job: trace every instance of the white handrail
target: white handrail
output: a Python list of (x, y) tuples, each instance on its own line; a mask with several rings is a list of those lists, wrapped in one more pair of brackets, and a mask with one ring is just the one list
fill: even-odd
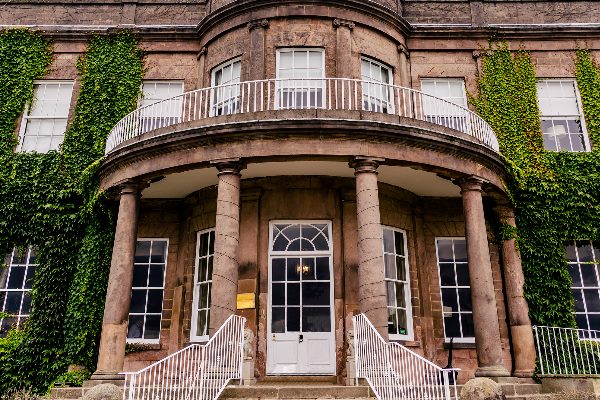
[(453, 397), (458, 399), (455, 379), (449, 379), (454, 376), (458, 369), (443, 369), (409, 349), (397, 343), (389, 343), (384, 340), (364, 314), (353, 316), (355, 347), (356, 374), (358, 378), (364, 378), (370, 385), (376, 397), (380, 400), (416, 399), (441, 400), (449, 400)]
[(208, 342), (203, 345), (193, 344), (137, 372), (126, 372), (123, 393), (123, 400), (211, 400), (216, 399), (231, 380), (236, 379), (242, 379), (243, 343), (243, 334), (246, 319), (232, 314)]
[(533, 326), (540, 371), (540, 375), (551, 375), (555, 376), (600, 374), (600, 331), (546, 326)]
[[(492, 129), (481, 117), (464, 107), (455, 104), (449, 101), (408, 88), (382, 83), (342, 78), (299, 78), (297, 79), (275, 79), (251, 81), (204, 88), (188, 92), (138, 108), (126, 116), (113, 127), (107, 139), (106, 150), (107, 154), (124, 142), (154, 130), (182, 123), (205, 119), (217, 116), (279, 110), (297, 109), (347, 111), (364, 111), (387, 114), (429, 122), (459, 131), (475, 138), (494, 151), (499, 151), (497, 139)], [(360, 118), (369, 120), (370, 114), (364, 113)]]

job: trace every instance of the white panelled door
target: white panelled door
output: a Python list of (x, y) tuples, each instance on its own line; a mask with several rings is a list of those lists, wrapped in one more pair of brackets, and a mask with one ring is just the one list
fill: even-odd
[(333, 308), (333, 281), (331, 227), (330, 221), (279, 221), (270, 223), (269, 280), (269, 300), (267, 350), (267, 374), (335, 374), (335, 346)]

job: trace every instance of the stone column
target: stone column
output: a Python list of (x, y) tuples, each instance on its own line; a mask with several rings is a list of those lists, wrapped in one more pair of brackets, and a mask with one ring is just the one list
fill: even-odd
[(412, 82), (410, 62), (410, 52), (408, 48), (404, 42), (402, 42), (397, 46), (398, 53), (399, 65), (400, 85), (404, 87), (411, 88), (412, 86)]
[(340, 19), (333, 19), (333, 25), (336, 29), (336, 77), (341, 78), (356, 78), (355, 67), (352, 61), (352, 30), (356, 27), (353, 22)]
[(218, 187), (216, 217), (213, 271), (211, 291), (211, 302), (209, 328), (209, 332), (211, 336), (219, 329), (229, 316), (235, 314), (237, 309), (237, 297), (239, 254), (240, 216), (240, 172), (242, 168), (238, 160), (225, 160), (214, 163), (218, 171)]
[(121, 187), (119, 208), (107, 291), (105, 305), (97, 368), (92, 379), (124, 379), (118, 373), (123, 371), (132, 283), (134, 258), (136, 246), (140, 190), (139, 186), (134, 184), (126, 184)]
[(482, 186), (484, 181), (475, 177), (468, 177), (459, 180), (457, 183), (461, 188), (465, 221), (467, 251), (471, 290), (475, 336), (476, 350), (478, 361), (478, 368), (475, 373), (476, 376), (509, 376), (508, 372), (503, 365), (497, 308), (487, 236), (482, 197)]
[(265, 79), (266, 70), (265, 67), (265, 33), (269, 26), (269, 21), (266, 19), (259, 19), (261, 20), (250, 21), (247, 25), (250, 34), (249, 65), (252, 67), (247, 70), (247, 80), (251, 81), (254, 80), (261, 80)]
[(388, 327), (387, 302), (383, 255), (383, 235), (382, 231), (379, 206), (377, 170), (380, 159), (357, 157), (349, 164), (355, 169), (356, 185), (357, 226), (358, 240), (358, 278), (360, 311), (365, 314), (384, 339), (388, 340)]
[[(514, 357), (514, 368), (513, 375), (519, 377), (532, 377), (535, 368), (536, 356), (533, 334), (527, 302), (524, 297), (524, 279), (520, 254), (514, 238), (504, 238), (502, 242), (502, 256), (504, 271), (504, 277), (507, 300), (512, 346)], [(502, 223), (516, 229), (516, 221), (513, 208), (507, 205), (499, 205), (494, 208)]]

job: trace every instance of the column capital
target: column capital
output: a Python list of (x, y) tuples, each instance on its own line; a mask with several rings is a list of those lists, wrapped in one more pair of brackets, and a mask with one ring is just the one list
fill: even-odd
[(229, 159), (215, 160), (210, 163), (217, 168), (218, 172), (218, 176), (223, 175), (229, 174), (236, 175), (240, 175), (241, 170), (244, 169), (244, 165), (239, 161), (241, 160), (237, 159)]
[(129, 194), (134, 195), (140, 195), (142, 190), (150, 186), (147, 182), (126, 181), (119, 184), (114, 188), (117, 196), (125, 195)]
[(354, 22), (347, 20), (339, 19), (337, 18), (333, 20), (333, 25), (336, 29), (341, 27), (345, 27), (351, 30), (353, 30), (354, 29), (356, 25)]
[(373, 173), (377, 174), (377, 170), (381, 162), (385, 161), (384, 159), (380, 158), (366, 157), (356, 156), (349, 164), (350, 167), (355, 169), (355, 175), (361, 173)]
[(205, 46), (201, 48), (201, 49), (197, 54), (197, 58), (198, 60), (202, 57), (207, 55), (208, 48)]
[(247, 27), (250, 32), (254, 29), (259, 28), (265, 29), (269, 28), (270, 23), (268, 19), (258, 19), (260, 20), (256, 20), (248, 22)]
[(410, 52), (408, 48), (405, 43), (400, 43), (397, 47), (397, 51), (404, 55), (407, 59), (410, 59)]
[(473, 191), (483, 192), (483, 185), (487, 183), (487, 181), (481, 178), (474, 176), (466, 176), (468, 177), (463, 177), (455, 180), (454, 183), (461, 188), (461, 193)]

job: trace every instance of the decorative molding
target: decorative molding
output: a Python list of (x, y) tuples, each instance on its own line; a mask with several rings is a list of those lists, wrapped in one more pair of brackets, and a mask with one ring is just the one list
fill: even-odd
[(360, 156), (356, 156), (349, 164), (350, 167), (355, 169), (355, 174), (364, 173), (377, 173), (378, 166), (386, 159)]
[(472, 191), (476, 191), (483, 192), (483, 186), (489, 182), (483, 179), (473, 175), (472, 176), (468, 176), (457, 179), (453, 182), (461, 188), (461, 193)]
[(202, 56), (206, 56), (208, 50), (206, 46), (203, 46), (199, 52), (198, 51), (197, 57), (198, 61)]
[(398, 52), (404, 54), (407, 59), (410, 59), (410, 52), (408, 48), (405, 43), (400, 43), (397, 47)]
[(260, 28), (267, 29), (269, 28), (270, 23), (268, 19), (259, 19), (261, 20), (257, 20), (249, 22), (248, 21), (247, 27), (249, 31), (251, 31), (256, 28)]
[(234, 175), (240, 175), (241, 170), (245, 168), (238, 158), (234, 158), (230, 159), (226, 159), (211, 161), (211, 163), (217, 168), (218, 172), (217, 176), (229, 174)]
[(333, 20), (333, 25), (336, 29), (342, 27), (346, 27), (352, 30), (354, 29), (356, 25), (354, 22), (337, 18)]

